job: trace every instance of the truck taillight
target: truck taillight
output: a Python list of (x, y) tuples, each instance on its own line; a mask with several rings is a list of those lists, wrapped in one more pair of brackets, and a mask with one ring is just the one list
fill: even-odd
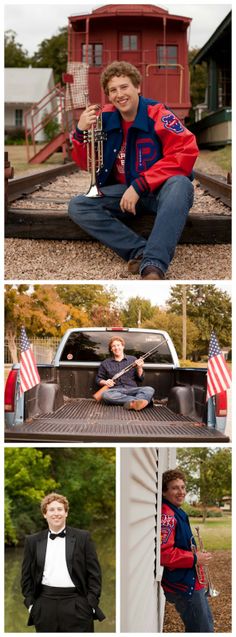
[(216, 395), (215, 400), (215, 412), (216, 416), (226, 416), (227, 414), (227, 393), (226, 391), (220, 392), (222, 393)]
[(15, 409), (14, 401), (17, 378), (17, 370), (11, 370), (8, 376), (5, 387), (5, 411), (8, 412), (13, 412)]

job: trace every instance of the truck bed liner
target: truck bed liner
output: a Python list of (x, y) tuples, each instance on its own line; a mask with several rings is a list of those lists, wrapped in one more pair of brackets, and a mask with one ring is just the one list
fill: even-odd
[(220, 432), (190, 418), (174, 413), (165, 406), (151, 406), (139, 412), (126, 410), (119, 406), (108, 406), (103, 403), (98, 403), (91, 399), (71, 399), (55, 412), (45, 414), (27, 423), (7, 429), (5, 433), (5, 441), (17, 441), (57, 441), (61, 442), (72, 441), (96, 442), (100, 441), (107, 442), (151, 441), (156, 442), (197, 442), (201, 441), (208, 442), (228, 442), (229, 438)]

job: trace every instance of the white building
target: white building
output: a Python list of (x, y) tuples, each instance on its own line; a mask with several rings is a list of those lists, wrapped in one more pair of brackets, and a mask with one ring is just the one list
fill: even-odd
[[(29, 67), (27, 68), (5, 68), (5, 132), (8, 134), (16, 129), (20, 129), (24, 130), (25, 126), (24, 118), (26, 112), (32, 109), (32, 113), (36, 114), (35, 122), (37, 126), (44, 116), (45, 112), (50, 113), (53, 107), (53, 102), (44, 98), (53, 90), (55, 85), (53, 71), (51, 68), (35, 68)], [(42, 127), (35, 135), (35, 141), (44, 141), (45, 137)], [(38, 111), (38, 123), (37, 120), (37, 109)], [(39, 107), (37, 106), (40, 101)]]
[(121, 632), (144, 633), (162, 633), (165, 600), (161, 585), (162, 569), (160, 562), (161, 514), (162, 492), (162, 473), (176, 466), (176, 448), (141, 448), (121, 448), (121, 574), (121, 590), (120, 594), (121, 608)]

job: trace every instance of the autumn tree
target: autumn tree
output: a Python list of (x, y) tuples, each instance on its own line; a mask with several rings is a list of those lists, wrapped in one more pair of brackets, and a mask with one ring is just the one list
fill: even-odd
[(86, 325), (88, 321), (88, 317), (86, 313), (83, 309), (77, 308), (63, 302), (57, 292), (55, 286), (49, 285), (34, 285), (36, 286), (22, 285), (17, 286), (11, 285), (7, 285), (5, 289), (5, 331), (6, 339), (12, 358), (12, 362), (17, 362), (17, 339), (19, 338), (21, 326), (24, 325), (29, 338), (33, 337), (50, 336), (56, 336), (60, 337), (69, 327), (73, 327)]

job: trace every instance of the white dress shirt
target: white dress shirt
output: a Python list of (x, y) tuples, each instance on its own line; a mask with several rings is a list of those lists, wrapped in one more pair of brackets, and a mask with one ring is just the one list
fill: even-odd
[(49, 538), (50, 532), (49, 530), (46, 552), (44, 568), (42, 580), (42, 584), (47, 586), (60, 587), (75, 587), (68, 570), (66, 560), (66, 537), (59, 537), (52, 540)]

